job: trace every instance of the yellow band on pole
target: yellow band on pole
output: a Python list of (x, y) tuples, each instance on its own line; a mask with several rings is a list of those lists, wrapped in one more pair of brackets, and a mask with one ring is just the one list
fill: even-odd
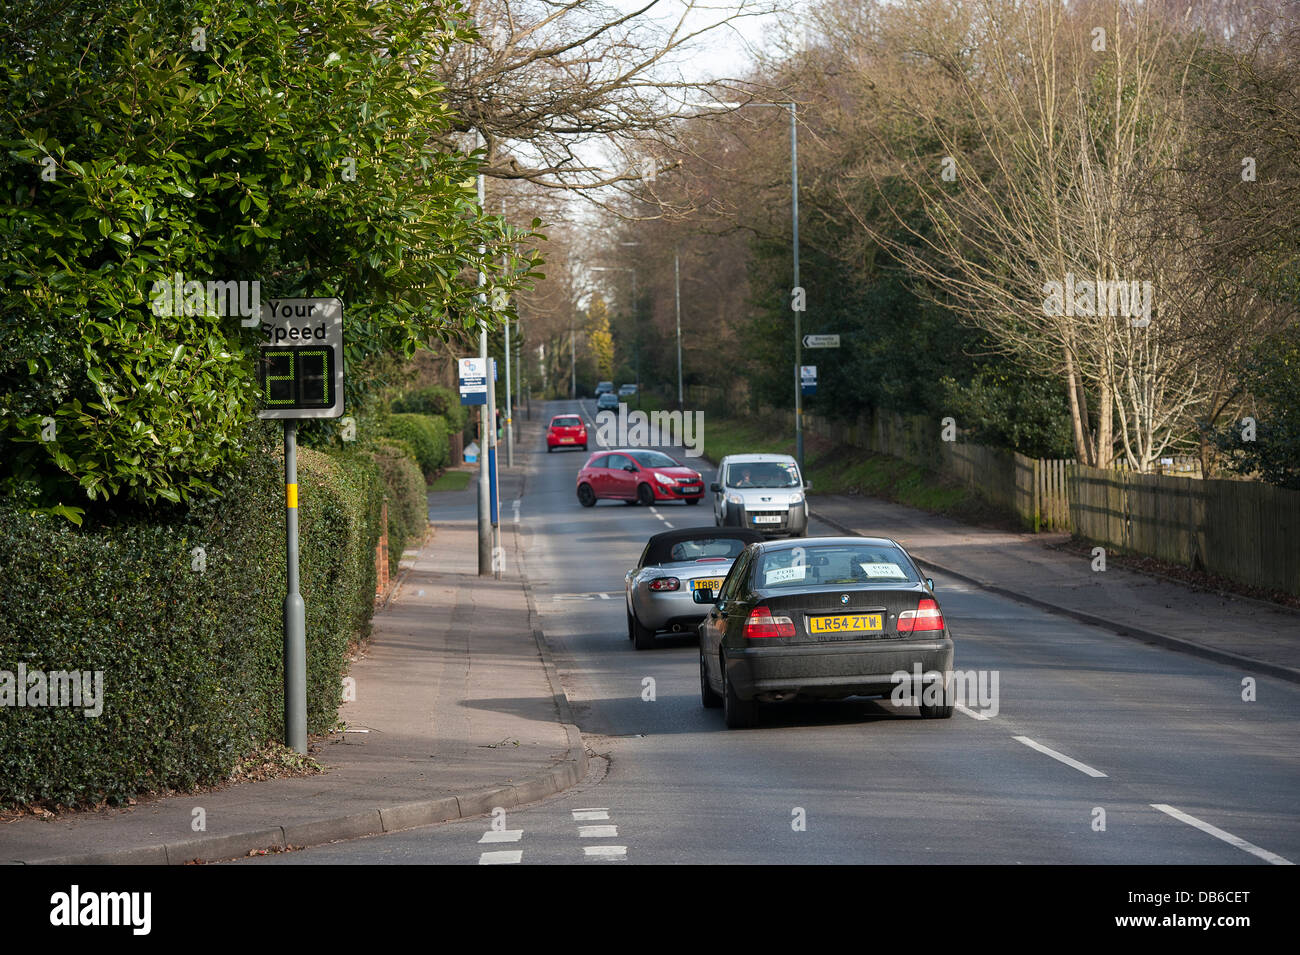
[(296, 509), (298, 505), (298, 484), (286, 484), (286, 502), (288, 508)]

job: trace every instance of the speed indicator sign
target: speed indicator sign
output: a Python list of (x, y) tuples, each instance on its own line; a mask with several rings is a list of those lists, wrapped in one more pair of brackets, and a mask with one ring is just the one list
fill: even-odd
[(342, 301), (335, 298), (320, 299), (275, 299), (263, 304), (260, 328), (263, 336), (258, 364), (259, 391), (263, 408), (258, 415), (264, 419), (338, 418), (343, 414), (344, 371)]

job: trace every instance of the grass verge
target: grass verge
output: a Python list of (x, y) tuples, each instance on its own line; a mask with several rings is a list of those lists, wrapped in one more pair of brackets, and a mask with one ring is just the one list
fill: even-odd
[(471, 471), (459, 470), (447, 470), (437, 477), (429, 487), (430, 491), (457, 491), (464, 490), (468, 485), (473, 475)]

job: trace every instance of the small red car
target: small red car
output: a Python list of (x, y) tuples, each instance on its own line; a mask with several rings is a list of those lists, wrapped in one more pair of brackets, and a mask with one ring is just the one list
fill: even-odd
[(548, 427), (546, 438), (548, 454), (558, 447), (580, 447), (583, 451), (587, 450), (587, 431), (582, 418), (576, 414), (562, 414), (553, 416)]
[(647, 449), (616, 449), (597, 452), (591, 456), (577, 476), (577, 498), (584, 507), (591, 507), (600, 499), (612, 499), (648, 505), (667, 500), (682, 500), (689, 505), (697, 505), (705, 493), (702, 477), (698, 471), (683, 466), (667, 454)]

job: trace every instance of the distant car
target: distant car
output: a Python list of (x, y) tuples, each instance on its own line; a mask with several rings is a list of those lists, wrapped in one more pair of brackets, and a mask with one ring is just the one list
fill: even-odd
[(597, 399), (597, 410), (617, 410), (620, 403), (619, 397), (610, 390), (599, 395)]
[(789, 455), (767, 454), (741, 454), (725, 456), (719, 464), (717, 481), (709, 485), (713, 496), (715, 524), (719, 526), (740, 526), (751, 527), (769, 535), (803, 536), (807, 532), (808, 520), (805, 492), (806, 486), (795, 459)]
[(636, 566), (625, 574), (625, 587), (628, 635), (638, 650), (653, 648), (656, 632), (664, 631), (693, 633), (708, 609), (692, 600), (692, 595), (697, 589), (715, 590), (720, 587), (734, 560), (750, 544), (764, 539), (759, 533), (743, 528), (696, 527), (662, 532), (650, 538)]
[(558, 447), (577, 447), (586, 452), (588, 439), (585, 425), (581, 416), (574, 414), (561, 414), (553, 416), (547, 430), (546, 438), (548, 454)]
[(614, 392), (614, 386), (612, 381), (600, 381), (597, 385), (595, 394), (597, 398), (607, 392)]
[(618, 395), (621, 397), (625, 397), (632, 396), (637, 394), (637, 385), (633, 384), (622, 384), (618, 390)]
[(577, 476), (576, 491), (579, 502), (586, 507), (594, 506), (599, 499), (622, 500), (629, 504), (654, 505), (657, 501), (683, 500), (690, 505), (698, 504), (703, 495), (703, 481), (699, 472), (680, 464), (670, 456), (657, 451), (642, 449), (617, 449), (612, 451), (599, 451), (592, 455)]
[(754, 726), (761, 704), (798, 698), (831, 699), (852, 696), (892, 696), (901, 684), (893, 676), (899, 673), (933, 675), (942, 695), (909, 684), (908, 697), (917, 692), (922, 718), (949, 718), (954, 710), (950, 687), (954, 644), (929, 580), (922, 577), (908, 553), (893, 539), (847, 537), (770, 541), (752, 545), (735, 561), (719, 591), (694, 590), (693, 602), (713, 605), (697, 629), (700, 641), (700, 691), (704, 707), (723, 707), (727, 727)]

